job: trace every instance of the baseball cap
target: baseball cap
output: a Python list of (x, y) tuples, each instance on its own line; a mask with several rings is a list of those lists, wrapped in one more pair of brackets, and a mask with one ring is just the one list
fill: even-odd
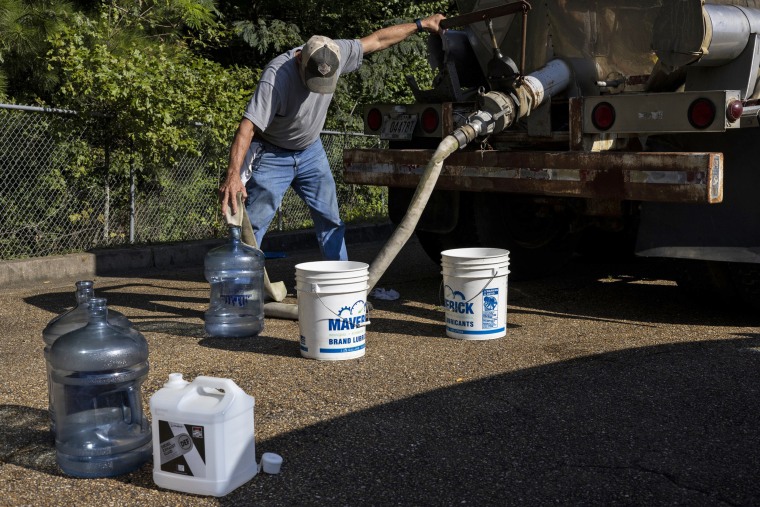
[(326, 94), (334, 92), (337, 84), (340, 59), (340, 50), (338, 46), (331, 38), (315, 35), (310, 38), (302, 48), (300, 69), (305, 85), (313, 92)]

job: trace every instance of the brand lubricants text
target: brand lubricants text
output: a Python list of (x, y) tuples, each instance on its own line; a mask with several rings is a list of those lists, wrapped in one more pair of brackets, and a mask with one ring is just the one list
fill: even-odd
[(445, 298), (446, 322), (449, 325), (460, 327), (474, 327), (474, 323), (472, 319), (474, 315), (474, 302), (464, 301), (464, 295), (459, 291), (454, 291), (452, 295), (455, 297), (462, 297), (461, 301)]

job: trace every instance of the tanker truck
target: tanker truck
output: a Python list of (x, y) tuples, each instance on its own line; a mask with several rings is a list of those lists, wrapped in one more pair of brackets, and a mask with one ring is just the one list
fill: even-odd
[(760, 0), (547, 0), (543, 2), (479, 0), (457, 0), (458, 14), (443, 21), (444, 33), (428, 37), (428, 60), (437, 74), (432, 83), (422, 87), (413, 76), (406, 76), (415, 100), (407, 104), (368, 104), (364, 109), (364, 132), (388, 140), (388, 149), (345, 149), (343, 177), (347, 183), (388, 187), (390, 219), (399, 224), (412, 205), (425, 167), (441, 141), (454, 133), (459, 145), (445, 159), (414, 231), (426, 253), (437, 263), (443, 249), (482, 246), (509, 249), (512, 277), (525, 279), (558, 272), (578, 253), (607, 258), (628, 254), (661, 259), (680, 286), (720, 296), (723, 301), (760, 308), (760, 195), (760, 163), (758, 56), (760, 49)]

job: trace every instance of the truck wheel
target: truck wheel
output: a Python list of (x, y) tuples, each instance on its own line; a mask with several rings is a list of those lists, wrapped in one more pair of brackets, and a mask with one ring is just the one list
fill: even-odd
[(572, 217), (560, 200), (547, 200), (537, 201), (530, 197), (501, 194), (479, 194), (475, 207), (475, 227), (482, 246), (506, 249), (510, 251), (510, 271), (513, 279), (531, 279), (556, 273), (571, 260), (578, 240), (578, 234), (572, 231)]
[(760, 264), (707, 261), (677, 261), (677, 277), (676, 281), (679, 287), (685, 289), (693, 296), (717, 296), (723, 304), (736, 308), (760, 311)]

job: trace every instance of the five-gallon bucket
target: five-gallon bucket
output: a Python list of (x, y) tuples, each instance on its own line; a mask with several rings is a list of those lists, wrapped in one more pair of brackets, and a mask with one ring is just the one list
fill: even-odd
[(223, 496), (252, 479), (258, 471), (255, 452), (254, 423), (254, 398), (247, 394), (230, 379), (200, 376), (190, 383), (184, 381), (180, 373), (172, 373), (167, 383), (150, 398), (153, 432), (154, 482), (161, 487), (201, 495)]
[(509, 251), (495, 248), (463, 248), (443, 251), (441, 255), (442, 259), (443, 291), (445, 310), (446, 334), (452, 338), (471, 340), (482, 340), (498, 338), (506, 336), (507, 301), (507, 276), (509, 272)]
[(301, 353), (304, 357), (323, 360), (340, 360), (357, 358), (365, 355), (366, 327), (368, 320), (366, 305), (368, 285), (368, 264), (354, 261), (320, 261), (296, 264), (296, 281)]

